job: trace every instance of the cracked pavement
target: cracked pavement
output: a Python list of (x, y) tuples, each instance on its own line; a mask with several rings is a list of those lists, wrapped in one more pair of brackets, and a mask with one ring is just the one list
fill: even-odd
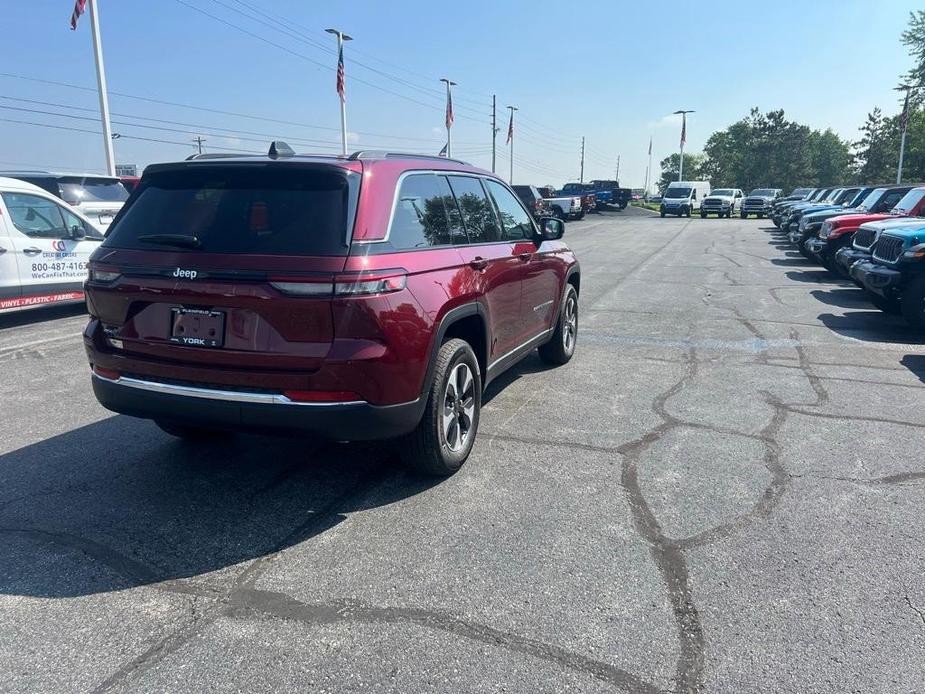
[(240, 436), (209, 444), (178, 443), (148, 423), (107, 413), (93, 400), (79, 334), (86, 317), (73, 308), (0, 317), (3, 435), (0, 452), (0, 692), (916, 692), (925, 690), (925, 339), (867, 303), (862, 292), (801, 259), (764, 220), (661, 219), (631, 209), (569, 224), (566, 237), (583, 262), (578, 354), (568, 366), (549, 370), (535, 356), (526, 359), (489, 388), (475, 451), (459, 475), (441, 482), (405, 474), (388, 447)]

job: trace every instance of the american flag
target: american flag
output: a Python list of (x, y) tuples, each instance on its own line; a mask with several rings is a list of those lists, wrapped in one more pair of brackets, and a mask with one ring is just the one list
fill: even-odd
[(447, 92), (446, 119), (445, 117), (446, 125), (448, 129), (453, 125), (454, 121), (454, 114), (453, 110), (452, 97), (448, 87)]
[(87, 0), (75, 0), (74, 8), (71, 16), (70, 25), (72, 30), (76, 30), (77, 28), (79, 17), (85, 12)]
[(513, 110), (511, 113), (508, 132), (507, 137), (506, 144), (509, 144), (512, 140), (514, 135), (513, 124)]
[(900, 119), (900, 128), (901, 132), (905, 132), (907, 128), (908, 124), (909, 112), (909, 90), (907, 90), (906, 93), (903, 110)]
[(339, 48), (336, 82), (336, 89), (342, 102), (345, 102), (345, 73), (343, 55), (343, 45), (341, 44)]
[(686, 114), (682, 114), (682, 127), (680, 143), (682, 148), (686, 142)]

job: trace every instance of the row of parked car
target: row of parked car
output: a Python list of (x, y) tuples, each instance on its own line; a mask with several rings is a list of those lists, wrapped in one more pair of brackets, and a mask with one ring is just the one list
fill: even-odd
[(670, 183), (662, 196), (658, 197), (660, 217), (669, 215), (689, 217), (697, 212), (704, 219), (713, 214), (721, 218), (729, 218), (738, 214), (742, 220), (752, 215), (760, 218), (769, 215), (772, 204), (783, 196), (782, 189), (768, 188), (753, 189), (747, 197), (742, 190), (737, 188), (722, 188), (711, 190), (709, 181), (676, 181)]
[(818, 188), (798, 188), (791, 195), (779, 198), (771, 206), (770, 217), (774, 225), (786, 233), (788, 241), (806, 258), (819, 263), (835, 276), (850, 279), (867, 292), (872, 303), (885, 312), (903, 315), (912, 326), (925, 331), (925, 185), (885, 185)]
[(536, 219), (546, 216), (554, 216), (564, 221), (581, 219), (587, 214), (607, 209), (615, 209), (624, 210), (633, 198), (632, 189), (620, 188), (617, 181), (607, 180), (594, 180), (588, 183), (578, 182), (567, 183), (558, 191), (551, 186), (516, 185), (512, 188)]

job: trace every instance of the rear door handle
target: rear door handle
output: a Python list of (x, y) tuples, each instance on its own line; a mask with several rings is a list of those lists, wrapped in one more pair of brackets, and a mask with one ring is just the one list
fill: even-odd
[(23, 253), (26, 255), (32, 256), (42, 253), (41, 249), (34, 247), (31, 247), (23, 249)]
[(489, 261), (477, 255), (469, 264), (472, 268), (476, 270), (481, 271), (487, 268)]

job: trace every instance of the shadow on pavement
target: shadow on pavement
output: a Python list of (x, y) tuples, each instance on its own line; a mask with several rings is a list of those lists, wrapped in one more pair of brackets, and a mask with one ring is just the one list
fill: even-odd
[(173, 439), (147, 421), (116, 415), (0, 456), (0, 594), (59, 598), (107, 592), (218, 571), (292, 546), (339, 525), (346, 513), (389, 504), (423, 492), (440, 480), (412, 475), (396, 465), (391, 448), (380, 444), (340, 444), (240, 435), (193, 443)]
[(826, 314), (819, 315), (818, 319), (832, 331), (849, 338), (870, 342), (883, 343), (916, 344), (925, 344), (925, 339), (915, 333), (901, 317), (888, 315), (878, 310), (856, 311), (844, 315)]
[(812, 269), (814, 270), (790, 271), (784, 273), (787, 278), (798, 282), (839, 285), (848, 286), (855, 286), (849, 281), (835, 276), (824, 269)]
[(0, 315), (0, 330), (28, 325), (86, 314), (85, 304), (79, 303), (68, 305), (28, 309), (6, 314)]
[(827, 290), (814, 290), (810, 291), (810, 295), (825, 304), (838, 307), (852, 309), (868, 309), (872, 306), (865, 292), (858, 288), (835, 288)]
[(919, 354), (910, 354), (904, 356), (900, 361), (901, 364), (907, 368), (914, 374), (925, 384), (925, 355)]

